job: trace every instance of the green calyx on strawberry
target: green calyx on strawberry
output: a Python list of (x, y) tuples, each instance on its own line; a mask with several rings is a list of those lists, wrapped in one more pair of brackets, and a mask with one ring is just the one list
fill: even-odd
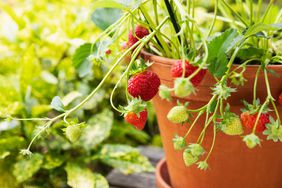
[(184, 150), (183, 155), (183, 159), (186, 166), (191, 166), (191, 165), (196, 163), (199, 159), (199, 157), (203, 155), (205, 152), (204, 148), (199, 144), (191, 144)]
[(262, 112), (259, 117), (258, 121), (257, 122), (258, 111), (260, 110), (259, 99), (258, 101), (257, 99), (256, 104), (251, 105), (244, 101), (246, 108), (240, 116), (241, 121), (244, 127), (248, 128), (253, 130), (257, 120), (256, 131), (257, 132), (263, 132), (266, 128), (266, 123), (267, 125), (270, 121), (270, 116), (268, 112), (269, 110), (266, 106), (263, 110), (262, 108)]
[(257, 146), (257, 145), (261, 145), (260, 142), (260, 140), (258, 136), (253, 133), (250, 134), (243, 137), (243, 140), (247, 146), (247, 147), (251, 149)]
[(214, 90), (213, 95), (217, 95), (220, 97), (218, 98), (223, 98), (225, 100), (229, 98), (227, 97), (230, 97), (232, 92), (236, 92), (236, 89), (234, 88), (228, 87), (226, 83), (222, 84), (223, 83), (217, 83), (213, 89), (212, 87), (213, 92)]
[(199, 169), (202, 170), (207, 170), (209, 166), (207, 162), (205, 161), (199, 161), (197, 164)]
[(141, 99), (137, 98), (134, 98), (133, 100), (129, 102), (128, 106), (124, 107), (120, 107), (120, 111), (124, 114), (124, 118), (126, 122), (132, 125), (137, 129), (140, 130), (144, 129), (145, 125), (147, 120), (148, 114), (146, 107), (146, 103), (144, 103)]
[(140, 97), (142, 100), (147, 101), (151, 100), (158, 92), (160, 84), (160, 80), (157, 74), (151, 71), (147, 70), (144, 71), (139, 73), (138, 73), (132, 76), (128, 81), (128, 86), (127, 88), (130, 95), (135, 98)]
[(164, 85), (160, 85), (159, 90), (159, 95), (161, 99), (166, 99), (164, 100), (170, 101), (171, 99), (171, 91), (174, 89), (168, 88), (168, 87)]
[[(183, 69), (185, 69), (185, 72), (184, 77), (186, 78), (193, 74), (198, 68), (199, 67), (191, 65), (189, 61), (187, 59), (184, 63), (183, 61), (184, 60), (178, 60), (172, 65), (171, 70), (171, 76), (175, 78), (177, 78), (182, 77), (183, 73)], [(203, 79), (206, 73), (206, 69), (201, 69), (195, 76), (191, 78), (191, 82), (195, 87), (199, 85), (199, 84)], [(184, 64), (184, 67), (183, 65)]]
[(267, 140), (273, 140), (275, 142), (279, 141), (282, 142), (282, 126), (278, 119), (277, 121), (276, 119), (276, 122), (271, 116), (270, 121), (270, 123), (266, 125), (266, 130), (262, 133), (265, 135), (267, 135)]
[(132, 76), (142, 72), (146, 71), (150, 65), (150, 63), (148, 62), (144, 62), (146, 61), (142, 58), (138, 59), (136, 59), (131, 67), (129, 75)]
[(175, 124), (182, 123), (183, 123), (187, 121), (189, 117), (189, 113), (187, 109), (188, 103), (184, 104), (186, 105), (177, 104), (179, 105), (173, 107), (169, 112), (167, 115), (168, 120)]
[(235, 114), (231, 112), (230, 113), (230, 109), (229, 105), (227, 105), (222, 121), (220, 123), (220, 127), (223, 132), (228, 135), (240, 135), (244, 133), (243, 128), (239, 117)]
[(181, 150), (185, 148), (186, 147), (186, 143), (185, 138), (177, 135), (175, 135), (173, 139), (173, 145), (175, 150)]
[(181, 78), (176, 78), (174, 81), (174, 91), (176, 96), (180, 97), (184, 97), (188, 96), (193, 93), (195, 93), (195, 90), (193, 85), (188, 78), (184, 78), (180, 77)]
[(233, 71), (230, 76), (231, 83), (237, 86), (243, 86), (246, 81), (248, 81), (244, 78), (243, 74), (245, 70), (244, 68), (242, 71), (238, 73), (239, 72)]

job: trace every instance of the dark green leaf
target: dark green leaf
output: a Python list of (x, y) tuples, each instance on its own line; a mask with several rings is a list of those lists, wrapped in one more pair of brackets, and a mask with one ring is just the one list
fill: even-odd
[(86, 57), (87, 59), (91, 53), (91, 49), (92, 45), (91, 43), (86, 43), (80, 46), (80, 47), (76, 49), (75, 53), (72, 59), (73, 60), (73, 64), (75, 68), (79, 68), (81, 64), (85, 61)]
[(252, 58), (256, 58), (254, 57), (258, 58), (262, 57), (265, 51), (262, 49), (260, 49), (252, 46), (247, 48), (242, 48), (238, 51), (237, 58), (239, 58), (243, 60), (247, 60)]
[(238, 43), (238, 40), (235, 40), (238, 36), (239, 35), (236, 29), (229, 29), (224, 32), (211, 39), (208, 43), (208, 53), (209, 51), (208, 57), (208, 61), (207, 61), (209, 64), (208, 68), (210, 72), (211, 73), (215, 76), (217, 77), (221, 77), (225, 72), (227, 70), (227, 66), (228, 62), (226, 54), (227, 50), (230, 49), (230, 46), (234, 46), (234, 43)]

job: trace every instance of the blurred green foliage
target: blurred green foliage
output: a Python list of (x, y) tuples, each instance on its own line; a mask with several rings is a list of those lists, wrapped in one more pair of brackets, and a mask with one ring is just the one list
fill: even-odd
[[(80, 110), (66, 120), (70, 122), (84, 122), (85, 125), (81, 126), (81, 136), (74, 144), (68, 140), (65, 134), (66, 125), (65, 121), (58, 121), (39, 138), (31, 148), (33, 155), (27, 156), (19, 155), (20, 150), (27, 147), (27, 145), (38, 131), (42, 130), (43, 121), (20, 121), (14, 118), (4, 119), (8, 114), (14, 117), (24, 118), (53, 117), (58, 113), (50, 106), (53, 96), (59, 96), (64, 107), (69, 108), (79, 103), (100, 82), (112, 61), (106, 55), (103, 64), (94, 59), (89, 62), (82, 62), (83, 66), (76, 67), (72, 62), (72, 57), (77, 47), (88, 41), (93, 41), (100, 30), (91, 22), (91, 0), (64, 0), (58, 1), (52, 0), (28, 1), (15, 0), (0, 3), (0, 91), (0, 142), (0, 188), (27, 187), (93, 187), (109, 187), (104, 176), (108, 171), (105, 165), (115, 167), (126, 173), (154, 170), (147, 160), (135, 148), (123, 144), (129, 144), (135, 146), (139, 144), (146, 144), (150, 141), (148, 134), (137, 130), (124, 122), (122, 117), (111, 110), (108, 100), (110, 92), (115, 80), (120, 76), (118, 70), (93, 99)], [(117, 90), (114, 100), (122, 104), (125, 100), (122, 88)]]

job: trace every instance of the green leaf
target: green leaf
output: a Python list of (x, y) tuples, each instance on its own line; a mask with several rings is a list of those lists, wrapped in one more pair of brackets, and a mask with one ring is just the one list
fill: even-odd
[(99, 144), (109, 137), (111, 130), (113, 122), (113, 115), (112, 111), (106, 109), (100, 113), (96, 115), (88, 121), (86, 126), (83, 131), (79, 141), (78, 143), (87, 150), (89, 150), (93, 149)]
[(82, 45), (78, 48), (76, 50), (74, 54), (72, 59), (73, 63), (73, 65), (76, 67), (74, 68), (79, 68), (79, 67), (85, 60), (85, 59), (89, 57), (90, 54), (91, 56), (91, 52), (92, 44), (90, 43), (86, 43)]
[(120, 170), (124, 173), (126, 174), (142, 172), (150, 172), (155, 171), (153, 167), (148, 160), (148, 159), (140, 154), (139, 150), (130, 146), (117, 144), (115, 145), (111, 144), (107, 144), (102, 147), (102, 148), (100, 152), (100, 160), (104, 163), (109, 165)]
[(58, 82), (58, 80), (54, 75), (47, 71), (42, 71), (41, 74), (42, 79), (48, 83), (51, 84), (56, 85)]
[(100, 65), (101, 57), (103, 57), (108, 47), (112, 42), (111, 40), (102, 40), (104, 41), (100, 41), (94, 44), (88, 43), (82, 45), (78, 48), (76, 50), (74, 55), (72, 59), (74, 67), (75, 67), (78, 73), (81, 78), (91, 73), (92, 73), (92, 68), (93, 64), (96, 65), (95, 63), (97, 63), (97, 65)]
[(35, 49), (34, 45), (32, 45), (28, 47), (24, 54), (22, 58), (21, 64), (20, 81), (21, 91), (22, 91), (24, 95), (26, 91), (28, 86), (34, 85), (35, 82), (38, 82), (38, 79), (41, 75), (41, 68), (38, 60), (36, 57)]
[(251, 46), (247, 48), (242, 48), (238, 51), (237, 58), (240, 58), (242, 60), (247, 60), (253, 58), (258, 58), (262, 57), (265, 52), (265, 50), (261, 49)]
[(67, 184), (73, 188), (81, 188), (85, 187), (90, 188), (108, 188), (109, 186), (105, 178), (101, 175), (93, 172), (87, 168), (83, 167), (81, 167), (78, 165), (74, 163), (68, 163), (65, 169), (67, 173)]
[(24, 147), (25, 143), (26, 143), (24, 138), (23, 137), (13, 136), (14, 137), (1, 138), (0, 141), (0, 159), (3, 159), (9, 155), (13, 152), (16, 152), (23, 147)]
[(66, 95), (66, 96), (62, 98), (62, 103), (65, 105), (63, 106), (67, 106), (76, 99), (82, 96), (82, 94), (80, 92), (76, 91), (71, 91), (71, 92)]
[(282, 23), (271, 24), (257, 23), (251, 26), (245, 31), (244, 36), (247, 38), (256, 34), (263, 31), (276, 31), (282, 29)]
[(136, 128), (129, 124), (124, 122), (125, 121), (114, 121), (114, 125), (111, 131), (111, 134), (110, 139), (113, 143), (118, 142), (118, 143), (135, 144), (146, 144), (149, 142), (150, 138), (150, 137), (146, 132), (137, 130)]
[(123, 13), (120, 9), (112, 8), (98, 8), (92, 13), (91, 18), (93, 22), (94, 22), (96, 26), (103, 30), (107, 29), (109, 26), (113, 24), (122, 17)]
[(52, 108), (58, 111), (63, 112), (65, 111), (63, 102), (62, 101), (59, 96), (55, 96), (52, 100), (51, 104)]
[(19, 183), (23, 182), (32, 177), (40, 168), (43, 162), (43, 156), (40, 154), (36, 153), (26, 157), (27, 158), (19, 159), (19, 161), (14, 164), (13, 173)]
[(239, 36), (239, 35), (236, 29), (229, 29), (224, 32), (218, 35), (211, 39), (208, 43), (208, 58), (207, 62), (209, 63), (208, 69), (214, 76), (219, 77), (223, 76), (225, 72), (227, 69), (228, 60), (227, 59), (226, 53), (230, 48), (230, 46), (235, 46), (233, 45), (239, 41), (234, 39)]
[(0, 187), (3, 188), (19, 188), (19, 186), (15, 177), (11, 172), (10, 165), (11, 161), (4, 160), (0, 160), (0, 175), (1, 173), (0, 180)]
[(82, 78), (86, 76), (92, 72), (92, 67), (93, 65), (91, 61), (87, 58), (81, 63), (81, 64), (78, 68), (77, 70), (78, 72), (79, 77)]
[(62, 165), (65, 160), (63, 155), (61, 155), (57, 153), (49, 153), (44, 155), (44, 165), (43, 163), (42, 168), (48, 169), (48, 170), (56, 168)]

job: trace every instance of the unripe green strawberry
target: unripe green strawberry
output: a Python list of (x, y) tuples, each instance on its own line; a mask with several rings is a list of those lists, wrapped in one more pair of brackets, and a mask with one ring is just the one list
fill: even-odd
[(71, 141), (71, 142), (75, 142), (80, 138), (81, 134), (81, 129), (76, 125), (71, 125), (67, 127), (65, 131), (65, 132), (67, 139)]
[(190, 144), (187, 149), (190, 150), (190, 151), (193, 156), (197, 156), (198, 157), (204, 154), (205, 152), (204, 148), (199, 144)]
[(161, 85), (159, 88), (159, 94), (160, 98), (165, 99), (169, 101), (171, 100), (171, 97), (170, 92), (171, 92), (170, 88), (169, 88), (166, 86), (165, 85)]
[(189, 149), (185, 149), (187, 150), (184, 150), (183, 154), (183, 158), (185, 165), (189, 167), (190, 166), (194, 164), (198, 161), (199, 157), (197, 156), (192, 155), (192, 154)]
[(223, 119), (222, 130), (223, 132), (228, 135), (240, 135), (244, 133), (243, 128), (239, 117), (237, 116), (232, 116), (228, 118), (224, 120)]
[(175, 150), (181, 150), (185, 148), (186, 146), (186, 142), (184, 137), (181, 137), (177, 135), (175, 135), (175, 137), (173, 139), (173, 145)]
[(253, 134), (246, 135), (243, 139), (244, 142), (246, 143), (247, 147), (251, 149), (258, 145), (260, 145), (260, 141), (259, 137), (252, 133)]
[(180, 97), (184, 97), (189, 95), (195, 92), (193, 84), (186, 78), (176, 78), (174, 81), (174, 91), (176, 96)]
[(167, 115), (168, 120), (175, 124), (182, 123), (188, 120), (189, 115), (187, 110), (185, 106), (181, 105), (182, 106), (175, 106), (171, 109)]

